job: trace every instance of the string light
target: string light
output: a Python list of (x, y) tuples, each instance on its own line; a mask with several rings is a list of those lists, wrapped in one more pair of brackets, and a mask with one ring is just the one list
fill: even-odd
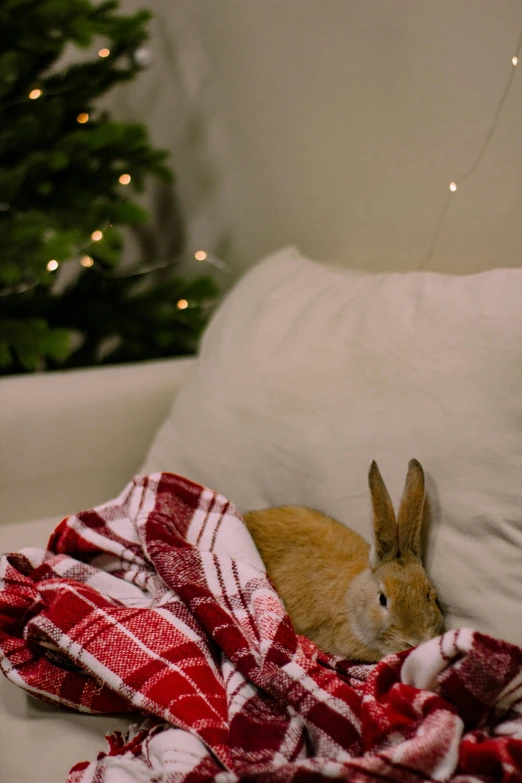
[(180, 300), (177, 304), (178, 309), (182, 310), (186, 310), (187, 308), (201, 310), (206, 310), (211, 309), (215, 306), (216, 302), (214, 299), (207, 299), (195, 301), (190, 302), (184, 299)]
[[(515, 50), (516, 54), (511, 59), (512, 65), (514, 66), (511, 70), (503, 91), (499, 100), (487, 133), (473, 163), (468, 170), (458, 177), (459, 184), (469, 178), (475, 173), (484, 157), (495, 134), (501, 114), (515, 76), (515, 67), (518, 65), (519, 55), (522, 48), (522, 31), (521, 29)], [(444, 205), (442, 209), (436, 225), (430, 246), (419, 268), (424, 268), (434, 255), (443, 226), (451, 204), (453, 202), (450, 193), (454, 193), (457, 189), (456, 181), (452, 181), (449, 186), (449, 192)]]
[(151, 51), (145, 47), (141, 47), (134, 51), (134, 59), (137, 64), (143, 67), (147, 67), (152, 63), (153, 59), (153, 55)]
[(227, 269), (226, 264), (218, 258), (204, 250), (199, 250), (194, 253), (194, 258), (198, 261), (202, 262), (206, 262), (218, 269), (224, 271)]
[(221, 271), (227, 271), (227, 265), (219, 258), (214, 255), (203, 250), (199, 250), (194, 253), (194, 258), (198, 261), (202, 262), (206, 262), (213, 266)]
[[(210, 256), (204, 249), (194, 252), (194, 257), (199, 261), (206, 261), (220, 269), (227, 270), (227, 265), (215, 256)], [(216, 300), (210, 299), (191, 304), (185, 299), (180, 299), (176, 305), (179, 310), (184, 310), (192, 307), (203, 308), (213, 308)], [(152, 56), (148, 49), (137, 50), (135, 59), (142, 65), (150, 64)], [(172, 265), (172, 259), (165, 262), (131, 272), (131, 275), (147, 273), (156, 269), (162, 269)], [(29, 285), (12, 287), (5, 293), (0, 291), (0, 296), (27, 291), (35, 287), (37, 283)], [(80, 258), (81, 267), (90, 268), (94, 266), (95, 262), (91, 256), (85, 255)], [(50, 259), (45, 266), (49, 272), (55, 272), (61, 264), (55, 259)], [(28, 99), (35, 100), (43, 96), (43, 90), (35, 87), (28, 95)], [(81, 112), (76, 119), (79, 124), (86, 124), (90, 118), (88, 112)], [(125, 173), (119, 176), (120, 185), (128, 185), (131, 181), (131, 174)], [(97, 230), (91, 234), (91, 239), (96, 242), (103, 238), (103, 231)], [(98, 56), (103, 58), (110, 55), (110, 49), (104, 48), (98, 51)], [(0, 202), (0, 212), (9, 210), (10, 206), (7, 202)], [(69, 92), (71, 90), (57, 90), (49, 94), (56, 95)], [(128, 272), (126, 275), (112, 274), (107, 276), (112, 277), (129, 276)]]

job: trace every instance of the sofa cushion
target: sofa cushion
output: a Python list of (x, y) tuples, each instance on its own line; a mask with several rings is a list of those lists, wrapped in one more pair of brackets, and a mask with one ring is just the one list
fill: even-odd
[(445, 276), (431, 273), (385, 274), (374, 275), (332, 268), (309, 261), (291, 247), (263, 261), (241, 281), (216, 314), (204, 337), (199, 362), (180, 392), (149, 453), (142, 471), (175, 470), (224, 494), (242, 511), (282, 504), (303, 504), (330, 514), (370, 539), (370, 508), (366, 474), (372, 458), (377, 460), (395, 504), (399, 499), (410, 457), (417, 457), (425, 468), (433, 512), (426, 562), (445, 609), (449, 628), (468, 625), (522, 644), (522, 624), (513, 622), (522, 604), (522, 320), (522, 269), (499, 269), (470, 276)]

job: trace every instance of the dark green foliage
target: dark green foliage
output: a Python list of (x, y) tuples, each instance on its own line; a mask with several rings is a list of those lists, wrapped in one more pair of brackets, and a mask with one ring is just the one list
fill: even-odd
[[(115, 85), (134, 78), (140, 70), (134, 52), (147, 40), (148, 11), (122, 16), (114, 0), (98, 3), (87, 0), (0, 0), (0, 373), (92, 364), (101, 361), (125, 361), (194, 352), (207, 310), (205, 306), (179, 310), (176, 305), (179, 298), (204, 305), (217, 296), (214, 284), (207, 279), (190, 284), (178, 278), (156, 282), (153, 275), (117, 276), (122, 250), (121, 228), (145, 222), (146, 212), (132, 200), (132, 190), (141, 191), (149, 174), (168, 181), (172, 178), (165, 151), (152, 148), (145, 126), (114, 122), (107, 113), (97, 109), (96, 101)], [(110, 56), (92, 55), (78, 63), (64, 65), (60, 62), (67, 44), (83, 48), (108, 47)], [(64, 291), (56, 291), (56, 273), (46, 269), (50, 260), (75, 265), (78, 273)], [(88, 254), (95, 262), (91, 268), (80, 267), (79, 260)], [(131, 174), (131, 185), (119, 184), (122, 174)], [(104, 233), (101, 241), (92, 241), (91, 234), (98, 229)], [(34, 101), (28, 97), (32, 90), (42, 90)], [(90, 118), (83, 124), (77, 120), (84, 113)], [(113, 350), (107, 350), (107, 338), (112, 338)]]

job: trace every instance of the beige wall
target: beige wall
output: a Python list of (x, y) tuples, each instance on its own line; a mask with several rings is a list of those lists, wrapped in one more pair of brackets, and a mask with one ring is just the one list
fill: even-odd
[[(121, 113), (148, 121), (155, 141), (172, 148), (192, 247), (217, 244), (238, 273), (262, 254), (292, 242), (310, 256), (374, 270), (419, 268), (446, 197), (448, 183), (469, 167), (481, 145), (509, 73), (522, 17), (520, 0), (230, 0), (148, 0), (148, 6), (155, 11), (153, 66), (116, 99)], [(477, 173), (455, 195), (431, 268), (441, 271), (468, 272), (495, 266), (517, 266), (522, 258), (522, 63), (491, 146)], [(139, 0), (124, 0), (123, 8), (141, 7)]]

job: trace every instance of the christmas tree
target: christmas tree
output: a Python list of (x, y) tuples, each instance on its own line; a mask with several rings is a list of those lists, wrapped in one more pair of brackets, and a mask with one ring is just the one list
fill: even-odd
[[(135, 268), (122, 267), (122, 230), (145, 222), (148, 214), (130, 195), (142, 189), (149, 174), (168, 182), (172, 177), (164, 151), (152, 148), (145, 126), (116, 122), (96, 105), (99, 98), (117, 84), (133, 79), (139, 73), (150, 14), (146, 10), (130, 15), (120, 14), (116, 0), (94, 3), (89, 0), (2, 0), (0, 7), (0, 345), (0, 374), (134, 360), (193, 353), (206, 319), (206, 304), (216, 299), (216, 286), (210, 277), (187, 281), (174, 274), (179, 256), (162, 260), (146, 258)], [(85, 50), (79, 62), (64, 64), (64, 52), (72, 47)], [(159, 274), (149, 270), (159, 266), (167, 267)]]

